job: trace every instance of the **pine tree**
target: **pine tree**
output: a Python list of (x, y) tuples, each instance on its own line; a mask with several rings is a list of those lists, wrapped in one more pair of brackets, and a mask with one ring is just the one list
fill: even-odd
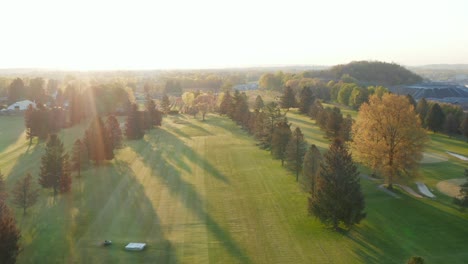
[(296, 107), (296, 101), (295, 94), (293, 90), (290, 86), (286, 86), (284, 90), (282, 97), (281, 95), (281, 99), (280, 103), (282, 108), (287, 108), (287, 109), (291, 108)]
[(85, 141), (88, 152), (88, 156), (90, 160), (93, 160), (96, 164), (100, 164), (105, 160), (111, 160), (114, 158), (113, 147), (110, 134), (100, 117), (96, 116), (91, 122), (88, 128), (85, 133)]
[(13, 190), (13, 203), (19, 208), (23, 209), (23, 214), (27, 214), (26, 213), (27, 208), (31, 207), (37, 202), (39, 195), (39, 190), (33, 186), (33, 180), (31, 174), (27, 173), (25, 177), (19, 180), (16, 184)]
[(414, 98), (409, 94), (407, 94), (406, 97), (410, 103), (412, 105), (413, 105), (415, 112), (416, 110), (417, 104)]
[(259, 95), (258, 94), (255, 101), (254, 110), (258, 110), (259, 111), (263, 109), (265, 105), (264, 106), (264, 102), (261, 96)]
[(33, 115), (35, 110), (34, 109), (32, 105), (30, 104), (24, 114), (25, 124), (26, 132), (26, 136), (28, 140), (29, 138), (29, 145), (31, 145), (32, 144), (32, 140), (34, 136), (33, 131)]
[(228, 116), (232, 115), (232, 113), (234, 109), (234, 102), (232, 96), (231, 96), (229, 91), (225, 91), (224, 95), (221, 102), (219, 111), (221, 115), (228, 115)]
[(5, 202), (8, 197), (8, 195), (6, 187), (6, 183), (3, 175), (0, 170), (0, 202)]
[(64, 153), (64, 149), (63, 144), (57, 136), (56, 134), (51, 134), (47, 142), (45, 152), (41, 159), (41, 165), (39, 179), (39, 184), (44, 188), (52, 188), (54, 192), (54, 198), (61, 189), (61, 179), (66, 176), (67, 172), (69, 174), (68, 167), (68, 155)]
[(462, 134), (467, 140), (468, 142), (468, 115), (465, 115), (464, 119), (463, 120), (460, 125), (460, 131)]
[(299, 101), (299, 109), (300, 113), (304, 114), (308, 114), (313, 103), (314, 103), (315, 99), (315, 98), (310, 88), (308, 87), (303, 87), (303, 88), (301, 91)]
[(18, 228), (17, 228), (13, 214), (11, 211), (3, 201), (0, 201), (0, 263), (5, 264), (13, 264), (16, 262), (16, 258), (20, 250), (19, 241), (21, 236)]
[(166, 114), (170, 111), (170, 101), (168, 96), (166, 95), (168, 94), (164, 94), (161, 101), (161, 108), (163, 113)]
[(286, 157), (286, 147), (291, 137), (291, 132), (290, 125), (285, 118), (284, 120), (276, 124), (273, 131), (271, 145), (271, 152), (274, 158), (279, 159), (281, 160), (282, 166), (284, 165), (284, 161)]
[(63, 193), (69, 192), (71, 189), (72, 180), (71, 175), (71, 168), (68, 154), (65, 154), (64, 159), (63, 168), (63, 172), (59, 180), (60, 188), (60, 192)]
[(143, 127), (141, 123), (140, 116), (140, 114), (138, 110), (138, 106), (136, 104), (132, 104), (128, 113), (126, 121), (125, 134), (128, 139), (132, 140), (136, 139), (140, 139), (144, 136), (144, 132)]
[(250, 114), (249, 108), (248, 106), (247, 97), (245, 93), (238, 93), (236, 92), (234, 99), (234, 109), (233, 118), (236, 122), (244, 127), (244, 128), (247, 127), (248, 122)]
[(340, 139), (335, 139), (331, 145), (329, 150), (324, 157), (319, 174), (314, 185), (314, 189), (311, 193), (309, 200), (309, 212), (317, 217), (322, 223), (332, 226), (336, 231), (341, 222), (348, 228), (355, 224), (359, 223), (365, 216), (364, 210), (365, 204), (359, 181), (359, 173), (356, 166), (353, 162), (350, 154), (343, 143)]
[(306, 190), (310, 192), (314, 190), (314, 184), (316, 180), (316, 178), (320, 170), (320, 164), (323, 158), (320, 152), (316, 146), (316, 145), (312, 144), (307, 151), (304, 157), (303, 168), (303, 176), (302, 181), (306, 189)]
[(444, 113), (443, 112), (439, 104), (438, 103), (434, 103), (430, 108), (426, 116), (425, 122), (428, 129), (430, 129), (434, 132), (440, 131), (442, 130), (445, 119)]
[(294, 131), (286, 147), (286, 168), (292, 171), (296, 174), (296, 183), (299, 178), (299, 174), (302, 169), (304, 156), (307, 150), (307, 144), (301, 130), (298, 126)]
[(149, 94), (146, 94), (146, 101), (145, 106), (147, 114), (147, 115), (144, 122), (145, 123), (144, 126), (147, 130), (147, 128), (152, 128), (154, 124), (155, 123), (154, 118), (156, 114), (154, 113), (157, 111), (155, 102), (154, 101), (150, 96)]
[(458, 129), (459, 123), (458, 125), (457, 120), (453, 114), (454, 113), (450, 113), (446, 116), (445, 121), (443, 127), (445, 133), (449, 134), (449, 135), (458, 133)]
[(110, 137), (110, 141), (112, 145), (113, 149), (115, 149), (121, 147), (122, 141), (122, 132), (120, 128), (120, 125), (118, 121), (114, 115), (110, 115), (107, 117), (106, 124), (106, 128), (108, 131)]
[(316, 99), (312, 105), (309, 112), (309, 116), (312, 117), (310, 118), (316, 120), (320, 112), (324, 110), (324, 108), (320, 101), (321, 100)]
[(327, 135), (331, 138), (338, 137), (340, 133), (340, 129), (342, 128), (343, 118), (343, 117), (339, 108), (338, 107), (334, 107), (334, 108), (327, 111), (327, 117), (326, 121), (325, 128)]
[(82, 176), (81, 175), (81, 170), (87, 165), (89, 161), (88, 152), (86, 145), (85, 140), (81, 141), (82, 140), (78, 139), (74, 143), (72, 151), (71, 163), (70, 165), (72, 170), (77, 170), (78, 172), (78, 177)]
[(423, 98), (419, 100), (416, 107), (416, 113), (418, 114), (421, 121), (421, 123), (425, 128), (426, 126), (425, 122), (426, 116), (429, 110), (429, 106), (425, 98)]
[(351, 140), (351, 136), (352, 126), (354, 122), (354, 121), (351, 116), (351, 115), (348, 114), (342, 121), (340, 128), (339, 134), (338, 136), (343, 140), (346, 142)]

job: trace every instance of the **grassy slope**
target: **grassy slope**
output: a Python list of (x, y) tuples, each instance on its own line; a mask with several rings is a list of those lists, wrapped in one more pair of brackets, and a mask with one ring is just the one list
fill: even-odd
[[(157, 129), (146, 135), (143, 141), (127, 141), (125, 147), (118, 152), (114, 161), (104, 166), (87, 170), (81, 179), (76, 179), (71, 194), (61, 196), (54, 202), (49, 191), (43, 191), (40, 201), (24, 218), (17, 210), (17, 218), (22, 229), (24, 250), (20, 255), (19, 263), (33, 263), (39, 260), (49, 263), (75, 262), (80, 263), (272, 263), (401, 263), (411, 255), (422, 255), (430, 262), (462, 263), (468, 256), (465, 250), (468, 231), (468, 216), (457, 211), (446, 201), (419, 200), (403, 195), (402, 199), (393, 198), (375, 188), (375, 183), (362, 180), (368, 206), (368, 217), (359, 227), (347, 234), (340, 234), (325, 228), (306, 214), (306, 196), (295, 182), (293, 176), (285, 172), (278, 161), (272, 160), (268, 152), (259, 150), (252, 139), (230, 121), (211, 114), (205, 123), (181, 116), (166, 120), (163, 129)], [(23, 122), (19, 119), (4, 127), (2, 118), (0, 130), (12, 139), (0, 141), (0, 168), (7, 173), (9, 186), (28, 170), (37, 175), (43, 144), (28, 149), (24, 138), (16, 141)], [(301, 126), (309, 142), (317, 143), (323, 151), (328, 146), (320, 131), (304, 117), (289, 113), (290, 121)], [(143, 252), (125, 252), (122, 246), (131, 241), (148, 242), (149, 248)], [(69, 148), (76, 136), (81, 136), (84, 126), (63, 131), (62, 137)], [(115, 244), (108, 249), (96, 245), (104, 239), (112, 239)]]

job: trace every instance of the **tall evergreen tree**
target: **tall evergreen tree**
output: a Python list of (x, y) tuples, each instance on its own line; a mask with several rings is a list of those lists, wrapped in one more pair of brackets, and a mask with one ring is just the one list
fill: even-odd
[(68, 163), (68, 155), (64, 153), (64, 149), (63, 144), (57, 136), (56, 134), (51, 134), (47, 142), (45, 152), (41, 159), (41, 165), (39, 179), (39, 184), (44, 188), (52, 188), (54, 192), (54, 198), (61, 189), (61, 185), (63, 181), (67, 181), (69, 176), (69, 166), (67, 169)]
[(416, 107), (416, 113), (418, 114), (421, 121), (421, 123), (425, 128), (426, 126), (425, 122), (426, 116), (429, 110), (429, 106), (426, 99), (424, 98), (423, 98), (419, 100)]
[(91, 122), (88, 128), (85, 133), (85, 141), (88, 152), (88, 158), (98, 164), (102, 163), (105, 160), (111, 160), (114, 158), (113, 147), (110, 134), (100, 117), (96, 116)]
[(26, 213), (27, 208), (31, 207), (37, 202), (39, 195), (39, 190), (33, 186), (33, 180), (31, 174), (27, 173), (25, 177), (17, 181), (12, 193), (13, 195), (13, 203), (19, 208), (23, 209), (23, 214), (27, 214)]
[(220, 105), (220, 109), (219, 110), (221, 115), (226, 115), (230, 116), (232, 113), (234, 108), (234, 104), (233, 99), (229, 91), (227, 91), (225, 92)]
[(71, 189), (72, 180), (71, 175), (71, 165), (69, 159), (69, 155), (65, 153), (63, 167), (63, 171), (62, 175), (60, 179), (60, 184), (59, 188), (61, 193), (65, 193), (70, 191)]
[(355, 224), (359, 223), (366, 215), (364, 212), (365, 204), (359, 181), (359, 173), (356, 166), (353, 162), (350, 154), (343, 143), (340, 139), (335, 139), (331, 145), (329, 151), (325, 154), (324, 159), (321, 165), (320, 173), (316, 179), (313, 190), (309, 199), (309, 212), (317, 217), (323, 223), (331, 226), (337, 230), (341, 222), (348, 228)]
[(304, 185), (307, 191), (310, 192), (314, 190), (314, 184), (316, 180), (315, 180), (320, 170), (320, 165), (323, 158), (319, 150), (316, 146), (317, 145), (312, 144), (307, 151), (304, 157), (303, 165), (302, 182)]
[(459, 125), (457, 122), (457, 120), (453, 114), (454, 113), (449, 113), (446, 117), (444, 122), (443, 127), (444, 132), (450, 135), (458, 133), (458, 129)]
[(161, 100), (161, 109), (164, 114), (167, 114), (170, 110), (170, 101), (168, 96), (166, 95), (168, 94), (164, 94)]
[(415, 112), (417, 108), (417, 103), (413, 97), (409, 94), (407, 94), (406, 97), (410, 103), (412, 105), (413, 105)]
[(78, 172), (78, 177), (82, 176), (81, 175), (81, 170), (87, 165), (89, 160), (87, 147), (85, 142), (83, 140), (83, 142), (79, 139), (77, 139), (74, 143), (72, 151), (71, 164), (71, 169), (73, 170), (77, 170)]
[(302, 133), (301, 128), (297, 127), (292, 134), (288, 143), (286, 147), (286, 168), (292, 171), (296, 174), (296, 182), (299, 178), (299, 174), (302, 170), (304, 156), (307, 150), (307, 144)]
[(320, 112), (324, 110), (324, 108), (320, 101), (321, 100), (316, 99), (312, 105), (309, 112), (309, 116), (312, 117), (310, 118), (316, 120)]
[(351, 136), (352, 126), (354, 122), (354, 121), (351, 116), (351, 115), (348, 114), (342, 121), (340, 128), (339, 134), (338, 136), (343, 140), (346, 142), (351, 140)]
[(106, 127), (108, 131), (110, 137), (110, 141), (112, 145), (113, 149), (115, 149), (121, 147), (122, 141), (122, 133), (119, 122), (118, 122), (117, 118), (113, 115), (109, 115), (107, 118), (106, 123)]
[(127, 138), (131, 140), (143, 138), (144, 134), (144, 130), (140, 120), (140, 115), (138, 110), (138, 106), (136, 104), (132, 104), (128, 113), (125, 126), (125, 134)]
[(264, 149), (268, 149), (271, 148), (272, 140), (272, 136), (277, 123), (284, 119), (284, 117), (281, 113), (281, 111), (277, 103), (273, 102), (269, 102), (265, 107), (263, 111), (264, 115), (261, 115), (262, 121), (258, 123), (259, 128), (258, 130), (262, 132), (258, 134), (261, 147)]
[(265, 105), (263, 100), (261, 96), (259, 95), (258, 94), (255, 101), (254, 110), (258, 110), (259, 111), (263, 109)]
[(299, 109), (300, 113), (304, 114), (308, 114), (313, 103), (314, 103), (315, 99), (315, 98), (310, 88), (306, 86), (301, 90), (301, 91), (299, 99)]
[(338, 137), (339, 136), (343, 121), (343, 117), (339, 108), (338, 107), (334, 107), (334, 108), (327, 111), (327, 117), (325, 125), (325, 129), (327, 134), (330, 138)]
[(296, 100), (294, 91), (290, 86), (286, 86), (282, 95), (281, 98), (280, 104), (282, 108), (287, 108), (287, 109), (291, 108), (296, 107)]
[(33, 144), (32, 143), (32, 140), (34, 136), (33, 131), (33, 123), (34, 107), (30, 104), (24, 114), (25, 124), (26, 132), (26, 136), (28, 140), (29, 138), (29, 145)]
[(26, 89), (23, 81), (21, 78), (17, 78), (9, 85), (8, 90), (8, 99), (9, 103), (13, 103), (20, 100), (25, 98), (26, 96)]
[(244, 127), (244, 128), (247, 127), (248, 122), (250, 114), (250, 113), (248, 105), (247, 97), (245, 93), (238, 93), (236, 92), (234, 99), (234, 109), (233, 118), (236, 122)]
[(468, 114), (466, 114), (464, 118), (463, 119), (463, 120), (460, 125), (460, 131), (462, 134), (467, 140), (468, 142)]
[(271, 152), (274, 158), (282, 160), (281, 161), (283, 167), (286, 156), (286, 147), (291, 137), (291, 132), (290, 125), (285, 118), (284, 120), (277, 123), (274, 128), (272, 136), (271, 147)]
[(148, 123), (144, 126), (147, 128), (152, 128), (155, 123), (154, 117), (156, 116), (156, 111), (157, 111), (155, 102), (154, 101), (148, 93), (146, 96), (146, 100), (145, 107), (148, 114), (146, 123)]
[(437, 132), (442, 130), (445, 119), (444, 113), (443, 112), (439, 104), (437, 103), (433, 103), (435, 104), (432, 104), (426, 116), (425, 122), (428, 129), (432, 130), (433, 132)]
[(11, 211), (3, 201), (0, 201), (0, 263), (5, 264), (12, 264), (16, 263), (16, 259), (18, 254), (20, 250), (19, 241), (21, 236), (18, 228), (17, 228), (13, 214)]

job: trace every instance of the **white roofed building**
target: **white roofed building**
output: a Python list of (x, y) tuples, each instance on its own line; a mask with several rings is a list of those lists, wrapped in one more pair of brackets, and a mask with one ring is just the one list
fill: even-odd
[(9, 106), (8, 106), (7, 110), (18, 110), (23, 111), (25, 110), (30, 106), (28, 105), (32, 105), (35, 109), (36, 105), (37, 104), (29, 100), (22, 100), (24, 101), (19, 101)]

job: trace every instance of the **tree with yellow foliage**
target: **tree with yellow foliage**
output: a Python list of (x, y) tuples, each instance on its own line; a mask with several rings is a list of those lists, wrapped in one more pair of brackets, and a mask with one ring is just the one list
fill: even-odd
[(414, 109), (406, 97), (393, 94), (385, 94), (380, 97), (375, 95), (371, 96), (368, 103), (364, 103), (360, 108), (357, 120), (353, 126), (353, 141), (351, 145), (353, 154), (358, 160), (380, 173), (384, 176), (389, 189), (392, 189), (392, 185), (395, 180), (404, 176), (413, 176), (419, 162), (422, 158), (422, 153), (424, 145), (428, 138), (425, 131), (421, 126), (421, 122)]

